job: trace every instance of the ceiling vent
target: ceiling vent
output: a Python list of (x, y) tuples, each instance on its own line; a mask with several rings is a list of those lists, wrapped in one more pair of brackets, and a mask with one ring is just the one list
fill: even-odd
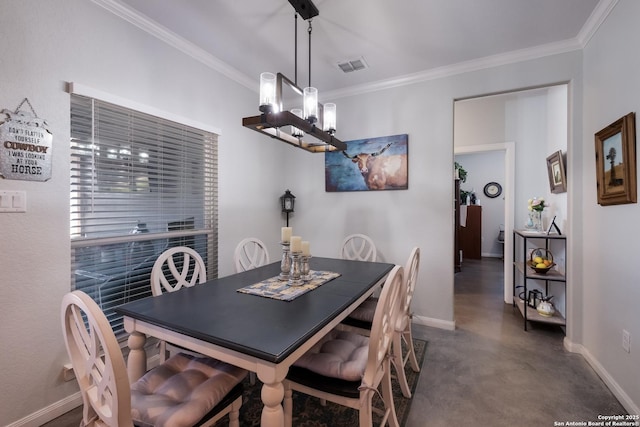
[(363, 57), (356, 58), (338, 62), (338, 67), (345, 73), (362, 70), (368, 68), (368, 66)]

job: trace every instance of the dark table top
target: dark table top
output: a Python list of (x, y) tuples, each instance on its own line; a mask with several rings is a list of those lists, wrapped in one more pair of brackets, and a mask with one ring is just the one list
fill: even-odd
[(151, 297), (122, 305), (115, 311), (131, 318), (140, 320), (261, 359), (276, 363), (282, 361), (302, 344), (336, 317), (391, 271), (393, 264), (313, 257), (310, 261), (310, 268), (314, 270), (338, 272), (342, 275), (291, 301), (285, 301), (237, 292), (238, 289), (277, 275), (280, 271), (280, 261), (253, 270), (208, 281), (203, 284), (155, 297)]

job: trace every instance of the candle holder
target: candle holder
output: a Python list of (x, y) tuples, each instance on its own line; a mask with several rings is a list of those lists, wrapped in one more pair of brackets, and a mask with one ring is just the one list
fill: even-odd
[(287, 281), (290, 279), (291, 263), (291, 259), (289, 255), (290, 249), (290, 242), (281, 242), (282, 248), (283, 254), (282, 252), (281, 268), (281, 272), (279, 276), (279, 280)]
[(292, 265), (291, 266), (291, 275), (289, 281), (289, 286), (300, 286), (305, 282), (301, 278), (301, 252), (291, 252)]
[(310, 273), (309, 261), (311, 257), (310, 255), (303, 255), (301, 258), (301, 279), (306, 282), (310, 281), (312, 277)]

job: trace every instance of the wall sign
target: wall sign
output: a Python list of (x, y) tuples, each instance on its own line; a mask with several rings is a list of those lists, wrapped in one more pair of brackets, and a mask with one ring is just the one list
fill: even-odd
[[(34, 181), (46, 181), (51, 178), (52, 160), (52, 135), (47, 128), (47, 124), (44, 119), (38, 118), (29, 101), (26, 97), (14, 112), (4, 109), (0, 114), (0, 163), (0, 176), (7, 179)], [(31, 113), (19, 110), (26, 101), (31, 110)]]

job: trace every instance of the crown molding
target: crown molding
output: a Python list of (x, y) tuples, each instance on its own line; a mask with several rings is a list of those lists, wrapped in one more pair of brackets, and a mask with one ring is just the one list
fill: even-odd
[(332, 91), (323, 92), (323, 99), (335, 99), (403, 86), (410, 85), (422, 82), (461, 74), (540, 58), (582, 49), (582, 46), (576, 38), (514, 51), (471, 60), (406, 75), (394, 78)]
[[(575, 38), (519, 50), (471, 60), (393, 78), (335, 90), (322, 92), (322, 99), (336, 99), (394, 88), (485, 69), (521, 62), (583, 49), (615, 6), (619, 0), (600, 0), (596, 7), (579, 33)], [(133, 9), (115, 0), (91, 0), (96, 4), (136, 26), (144, 31), (186, 54), (230, 79), (255, 92), (259, 92), (259, 84), (255, 79), (251, 78), (188, 41), (178, 36), (164, 27), (142, 15)]]
[(194, 44), (181, 37), (129, 7), (115, 0), (91, 0), (96, 4), (102, 7), (120, 18), (125, 20), (153, 36), (193, 58), (214, 70), (219, 72), (228, 78), (255, 92), (259, 92), (259, 83), (254, 79), (249, 78), (238, 70), (230, 66)]
[(583, 49), (586, 46), (613, 9), (617, 4), (619, 0), (600, 0), (596, 7), (577, 36), (577, 37)]

